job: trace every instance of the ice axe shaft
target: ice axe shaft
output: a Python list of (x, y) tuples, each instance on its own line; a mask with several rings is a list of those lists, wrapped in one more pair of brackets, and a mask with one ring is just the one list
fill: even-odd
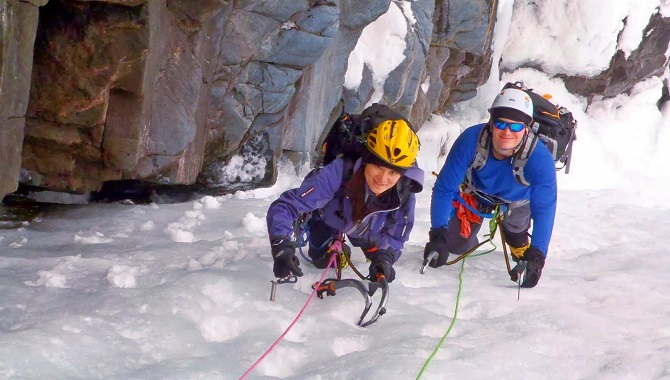
[(276, 293), (276, 287), (277, 285), (275, 281), (271, 281), (271, 286), (270, 301), (274, 302), (275, 301)]
[(527, 261), (523, 260), (519, 260), (517, 264), (510, 272), (510, 279), (515, 282), (517, 282), (518, 288), (518, 292), (517, 299), (520, 300), (520, 293), (521, 285), (525, 278), (525, 274), (527, 265)]
[(431, 251), (428, 256), (424, 259), (423, 264), (420, 270), (420, 274), (424, 274), (429, 264), (432, 260), (437, 258), (439, 255), (440, 254), (436, 251)]

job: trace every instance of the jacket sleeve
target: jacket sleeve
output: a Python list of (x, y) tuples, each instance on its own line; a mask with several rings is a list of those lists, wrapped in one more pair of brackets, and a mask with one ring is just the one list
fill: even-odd
[(528, 161), (524, 169), (529, 180), (530, 184), (530, 204), (531, 218), (533, 222), (533, 228), (531, 238), (531, 244), (541, 250), (546, 257), (552, 234), (555, 217), (557, 201), (557, 183), (555, 166), (551, 154), (545, 149), (536, 149), (534, 153), (535, 157)]
[(465, 178), (467, 170), (472, 162), (476, 151), (476, 145), (480, 130), (483, 125), (479, 125), (467, 129), (457, 138), (448, 154), (447, 159), (441, 170), (433, 187), (431, 203), (431, 228), (437, 228), (447, 226), (453, 212), (453, 202), (459, 194), (459, 187)]
[(411, 193), (406, 203), (392, 214), (387, 217), (388, 218), (379, 237), (379, 241), (375, 242), (375, 246), (379, 249), (384, 249), (390, 251), (394, 256), (394, 260), (393, 264), (398, 261), (401, 255), (404, 244), (408, 239), (414, 225), (414, 213), (416, 202), (416, 195)]
[(268, 232), (270, 240), (281, 237), (292, 237), (294, 233), (293, 228), (294, 221), (298, 219), (299, 214), (316, 210), (322, 207), (333, 198), (335, 194), (341, 185), (342, 179), (343, 161), (338, 159), (325, 166), (310, 173), (303, 181), (299, 188), (291, 189), (284, 192), (270, 205), (266, 218)]

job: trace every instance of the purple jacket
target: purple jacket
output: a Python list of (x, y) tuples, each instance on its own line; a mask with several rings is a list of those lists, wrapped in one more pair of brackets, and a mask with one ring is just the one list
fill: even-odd
[[(381, 203), (367, 188), (366, 207), (370, 212), (359, 224), (352, 221), (352, 202), (346, 195), (343, 174), (346, 163), (341, 159), (337, 159), (329, 164), (313, 172), (305, 178), (300, 187), (283, 192), (280, 196), (270, 207), (267, 214), (267, 223), (270, 240), (278, 238), (290, 238), (294, 236), (293, 225), (299, 214), (318, 210), (324, 222), (333, 228), (346, 234), (350, 240), (365, 241), (369, 245), (392, 252), (395, 256), (394, 262), (399, 259), (403, 245), (408, 239), (414, 223), (415, 194), (423, 189), (423, 171), (416, 166), (410, 167), (401, 179), (385, 201)], [(362, 165), (360, 159), (354, 164), (354, 172)], [(406, 194), (406, 201), (401, 204), (400, 194)], [(398, 188), (404, 186), (409, 187), (402, 190)]]

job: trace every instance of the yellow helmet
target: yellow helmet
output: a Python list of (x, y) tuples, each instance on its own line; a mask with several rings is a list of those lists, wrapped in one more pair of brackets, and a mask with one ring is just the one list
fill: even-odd
[(409, 126), (406, 121), (400, 119), (395, 120), (388, 120), (381, 123), (376, 127), (371, 130), (367, 137), (367, 149), (385, 162), (393, 166), (405, 169), (409, 168), (414, 162), (417, 156), (419, 148), (419, 140), (417, 135)]

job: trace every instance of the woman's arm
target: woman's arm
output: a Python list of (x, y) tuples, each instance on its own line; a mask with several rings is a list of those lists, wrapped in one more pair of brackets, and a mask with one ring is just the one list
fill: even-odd
[(287, 238), (293, 236), (293, 222), (298, 219), (299, 214), (312, 211), (322, 207), (333, 198), (335, 194), (341, 185), (342, 180), (343, 160), (337, 159), (327, 165), (309, 173), (303, 181), (299, 188), (291, 189), (284, 192), (270, 205), (266, 218), (269, 236), (271, 240), (278, 237)]

